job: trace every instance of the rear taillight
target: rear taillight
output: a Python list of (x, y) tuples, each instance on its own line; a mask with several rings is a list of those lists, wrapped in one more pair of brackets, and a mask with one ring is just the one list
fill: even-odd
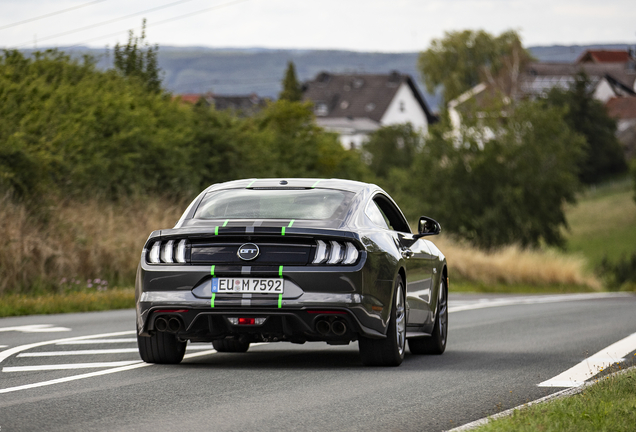
[(332, 241), (326, 242), (321, 240), (317, 240), (317, 245), (315, 255), (312, 264), (326, 264), (330, 265), (341, 264), (350, 265), (355, 263), (359, 256), (358, 250), (354, 244), (350, 242), (344, 242)]
[(188, 263), (187, 250), (188, 241), (184, 239), (180, 240), (157, 241), (153, 243), (147, 258), (148, 262), (152, 264), (171, 263)]

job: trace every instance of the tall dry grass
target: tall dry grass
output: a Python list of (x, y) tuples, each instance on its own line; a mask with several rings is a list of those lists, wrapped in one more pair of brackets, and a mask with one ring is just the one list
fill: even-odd
[[(80, 202), (60, 200), (52, 209), (46, 223), (31, 218), (25, 207), (5, 198), (0, 200), (0, 294), (8, 292), (63, 291), (73, 279), (85, 285), (87, 280), (109, 280), (109, 286), (129, 286), (133, 284), (140, 253), (147, 236), (152, 230), (172, 227), (187, 206), (187, 202), (177, 203), (166, 199), (152, 198), (114, 203), (96, 199)], [(586, 286), (600, 290), (601, 282), (585, 270), (585, 260), (581, 257), (561, 254), (553, 251), (530, 251), (511, 246), (492, 253), (487, 253), (442, 237), (432, 239), (447, 257), (452, 278), (487, 284), (564, 285)]]
[(152, 199), (113, 203), (96, 199), (83, 202), (60, 201), (50, 210), (46, 223), (32, 217), (24, 206), (5, 198), (0, 201), (0, 294), (6, 292), (30, 292), (41, 289), (48, 291), (66, 286), (74, 279), (84, 286), (87, 280), (96, 278), (109, 281), (109, 286), (133, 284), (142, 246), (152, 230), (172, 227), (186, 207), (186, 203), (176, 204), (165, 199)]
[(492, 252), (487, 252), (473, 248), (460, 242), (456, 242), (444, 237), (433, 240), (443, 252), (447, 259), (451, 276), (467, 281), (487, 284), (557, 285), (568, 285), (585, 286), (597, 290), (602, 289), (602, 284), (598, 278), (587, 270), (587, 264), (584, 257), (577, 255), (568, 255), (552, 250), (531, 250), (523, 249), (518, 246), (508, 246)]

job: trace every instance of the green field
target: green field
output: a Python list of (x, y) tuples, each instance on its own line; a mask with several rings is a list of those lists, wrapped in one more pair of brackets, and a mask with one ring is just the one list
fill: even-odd
[(590, 189), (581, 195), (577, 204), (568, 208), (566, 214), (570, 229), (566, 234), (567, 242), (567, 252), (572, 253), (579, 253), (585, 256), (591, 269), (595, 269), (606, 255), (612, 263), (618, 260), (623, 256), (636, 253), (636, 203), (633, 198), (634, 194), (633, 184), (630, 180), (626, 179)]

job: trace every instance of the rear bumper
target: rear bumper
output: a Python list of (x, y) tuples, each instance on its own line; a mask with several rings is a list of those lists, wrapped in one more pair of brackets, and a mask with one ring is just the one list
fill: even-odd
[[(260, 337), (301, 342), (306, 341), (317, 341), (356, 340), (360, 335), (371, 338), (385, 338), (391, 291), (391, 286), (387, 285), (388, 290), (379, 288), (375, 279), (370, 290), (364, 288), (364, 258), (359, 265), (347, 267), (287, 267), (283, 268), (284, 293), (281, 299), (276, 295), (248, 294), (219, 294), (212, 296), (209, 287), (212, 276), (210, 266), (157, 266), (141, 263), (137, 274), (136, 291), (137, 326), (140, 336), (148, 336), (156, 331), (155, 320), (159, 315), (168, 318), (174, 316), (182, 322), (177, 335), (183, 339), (205, 341), (243, 334), (252, 334)], [(347, 324), (347, 332), (343, 335), (326, 335), (316, 330), (316, 323), (320, 320), (331, 321), (335, 319), (341, 320)], [(228, 321), (232, 317), (267, 317), (266, 322), (260, 326), (234, 326)], [(245, 268), (220, 268), (216, 266), (215, 276), (232, 277), (245, 276)], [(251, 272), (248, 277), (280, 277), (281, 273), (262, 269), (257, 272)], [(331, 312), (321, 314), (316, 311)]]

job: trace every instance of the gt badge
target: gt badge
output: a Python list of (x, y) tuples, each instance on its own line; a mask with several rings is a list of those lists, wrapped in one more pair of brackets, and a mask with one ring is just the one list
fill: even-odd
[(246, 261), (250, 261), (255, 259), (259, 254), (259, 249), (257, 245), (252, 243), (245, 243), (239, 247), (237, 254), (239, 258)]

